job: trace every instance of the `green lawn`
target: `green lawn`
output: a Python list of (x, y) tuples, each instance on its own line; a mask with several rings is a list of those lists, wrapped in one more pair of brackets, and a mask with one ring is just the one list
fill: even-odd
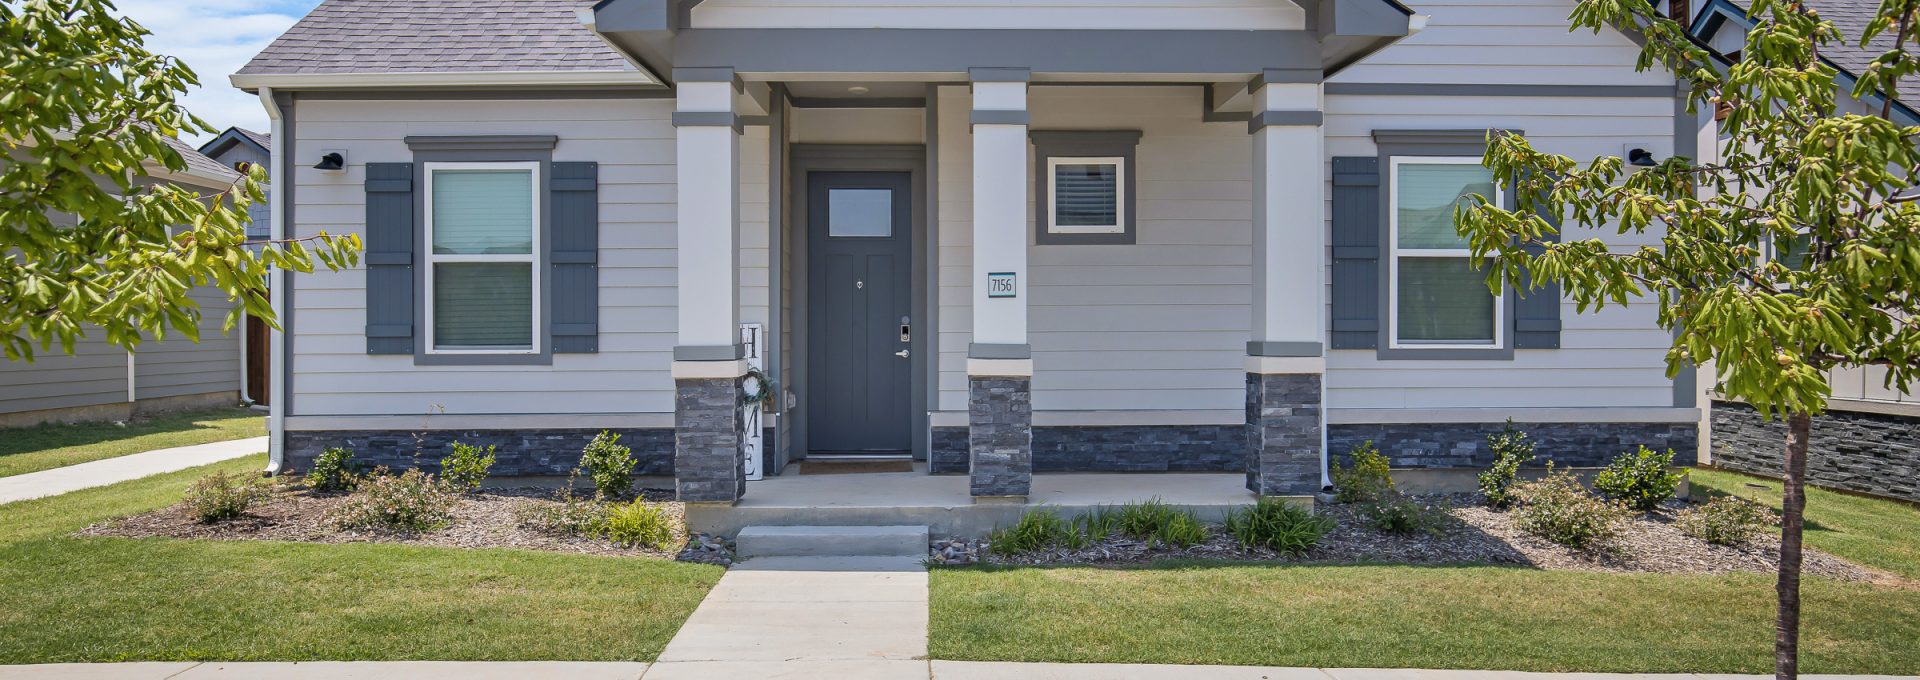
[(171, 413), (136, 419), (124, 425), (109, 423), (70, 424), (48, 424), (25, 428), (0, 429), (0, 478), (157, 449), (239, 439), (265, 435), (264, 414), (244, 408), (216, 409)]
[[(1772, 668), (1773, 581), (1768, 575), (1695, 576), (1606, 574), (1491, 567), (1333, 566), (1167, 563), (1144, 568), (938, 568), (932, 575), (931, 655), (937, 659), (1483, 669), (1539, 671), (1768, 673)], [(1803, 669), (1809, 673), (1920, 673), (1920, 587), (1895, 588), (1811, 578), (1804, 584)], [(1900, 504), (1815, 490), (1810, 493), (1808, 542), (1821, 550), (1912, 578), (1920, 577), (1920, 511)], [(1696, 489), (1778, 502), (1778, 483), (1716, 471), (1695, 471)], [(1749, 487), (1748, 483), (1768, 483), (1770, 491)]]
[(0, 663), (142, 660), (308, 660), (333, 659), (652, 660), (721, 574), (719, 567), (670, 562), (501, 550), (466, 550), (401, 546), (71, 538), (70, 531), (100, 519), (148, 510), (176, 501), (191, 480), (214, 470), (258, 471), (265, 461), (255, 456), (196, 469), (0, 507)]

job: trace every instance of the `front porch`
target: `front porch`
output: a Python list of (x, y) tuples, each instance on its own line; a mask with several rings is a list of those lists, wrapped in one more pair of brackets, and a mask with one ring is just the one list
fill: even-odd
[(933, 537), (981, 537), (997, 527), (1014, 524), (1026, 511), (1043, 506), (1069, 518), (1102, 506), (1115, 506), (1154, 498), (1196, 512), (1203, 521), (1220, 522), (1228, 510), (1254, 503), (1244, 475), (1215, 473), (1164, 474), (1035, 474), (1025, 502), (975, 502), (967, 475), (928, 475), (923, 464), (911, 472), (848, 474), (789, 474), (748, 483), (745, 496), (733, 504), (688, 504), (686, 518), (690, 530), (731, 537), (747, 526), (850, 526), (925, 525)]

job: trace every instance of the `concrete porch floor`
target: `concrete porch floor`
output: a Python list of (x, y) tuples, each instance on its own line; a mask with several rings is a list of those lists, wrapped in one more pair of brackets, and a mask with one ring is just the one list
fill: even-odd
[(732, 537), (745, 526), (850, 526), (927, 525), (933, 537), (981, 537), (998, 526), (1011, 524), (1032, 507), (1047, 506), (1067, 518), (1097, 508), (1157, 497), (1170, 504), (1190, 508), (1207, 521), (1219, 521), (1229, 509), (1254, 503), (1255, 498), (1245, 487), (1244, 474), (1185, 473), (1035, 474), (1027, 503), (975, 502), (970, 493), (967, 475), (933, 475), (917, 472), (814, 475), (787, 474), (749, 483), (744, 498), (732, 506), (690, 505), (687, 510), (688, 525), (694, 530)]

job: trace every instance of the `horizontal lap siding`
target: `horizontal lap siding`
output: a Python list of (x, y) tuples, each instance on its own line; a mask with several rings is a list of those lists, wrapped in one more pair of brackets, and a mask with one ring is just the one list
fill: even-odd
[(72, 355), (65, 354), (57, 344), (47, 351), (36, 347), (36, 359), (32, 362), (0, 360), (0, 414), (49, 409), (123, 403), (127, 401), (127, 361), (125, 351), (98, 338), (104, 333), (95, 328), (91, 333), (95, 339), (78, 341)]
[(1575, 0), (1420, 0), (1415, 10), (1430, 17), (1423, 30), (1347, 69), (1329, 81), (1339, 83), (1397, 83), (1643, 85), (1672, 85), (1673, 77), (1664, 71), (1637, 72), (1632, 68), (1638, 53), (1637, 45), (1611, 28), (1598, 34), (1586, 29), (1569, 32), (1568, 18)]
[[(406, 135), (551, 134), (559, 137), (553, 160), (598, 162), (600, 207), (600, 326), (599, 353), (554, 355), (552, 366), (416, 367), (411, 357), (365, 355), (365, 269), (295, 275), (294, 415), (328, 415), (672, 412), (674, 387), (669, 372), (675, 337), (675, 174), (671, 100), (489, 101), (299, 101), (295, 112), (301, 154), (327, 149), (344, 150), (351, 165), (345, 173), (324, 173), (302, 166), (295, 173), (296, 233), (361, 233), (364, 226), (364, 163), (411, 161), (411, 153), (402, 140)], [(743, 292), (743, 305), (764, 304), (765, 238), (743, 237), (743, 280), (763, 282)], [(764, 180), (743, 182), (743, 223), (756, 219), (765, 232)], [(743, 150), (743, 164), (750, 164), (756, 151)]]
[(904, 3), (897, 0), (707, 0), (693, 8), (693, 26), (704, 28), (992, 28), (1121, 29), (1298, 29), (1304, 25), (1304, 11), (1289, 3), (1269, 0), (1050, 0), (1041, 4), (1024, 0), (918, 0)]
[(237, 391), (241, 376), (240, 333), (244, 331), (237, 323), (232, 331), (222, 331), (227, 313), (237, 305), (218, 289), (202, 287), (191, 290), (190, 297), (198, 304), (202, 318), (198, 325), (199, 339), (197, 343), (171, 331), (164, 340), (143, 342), (136, 351), (136, 399), (143, 400), (157, 398)]

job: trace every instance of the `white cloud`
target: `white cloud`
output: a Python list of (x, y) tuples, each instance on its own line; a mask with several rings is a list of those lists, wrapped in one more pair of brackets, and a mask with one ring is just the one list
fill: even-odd
[[(146, 39), (149, 51), (177, 57), (194, 70), (202, 83), (182, 99), (186, 107), (218, 130), (233, 125), (266, 132), (267, 118), (258, 99), (231, 86), (227, 78), (313, 7), (320, 0), (120, 0), (116, 4), (126, 14), (154, 33)], [(212, 135), (200, 135), (191, 141), (201, 143)]]

